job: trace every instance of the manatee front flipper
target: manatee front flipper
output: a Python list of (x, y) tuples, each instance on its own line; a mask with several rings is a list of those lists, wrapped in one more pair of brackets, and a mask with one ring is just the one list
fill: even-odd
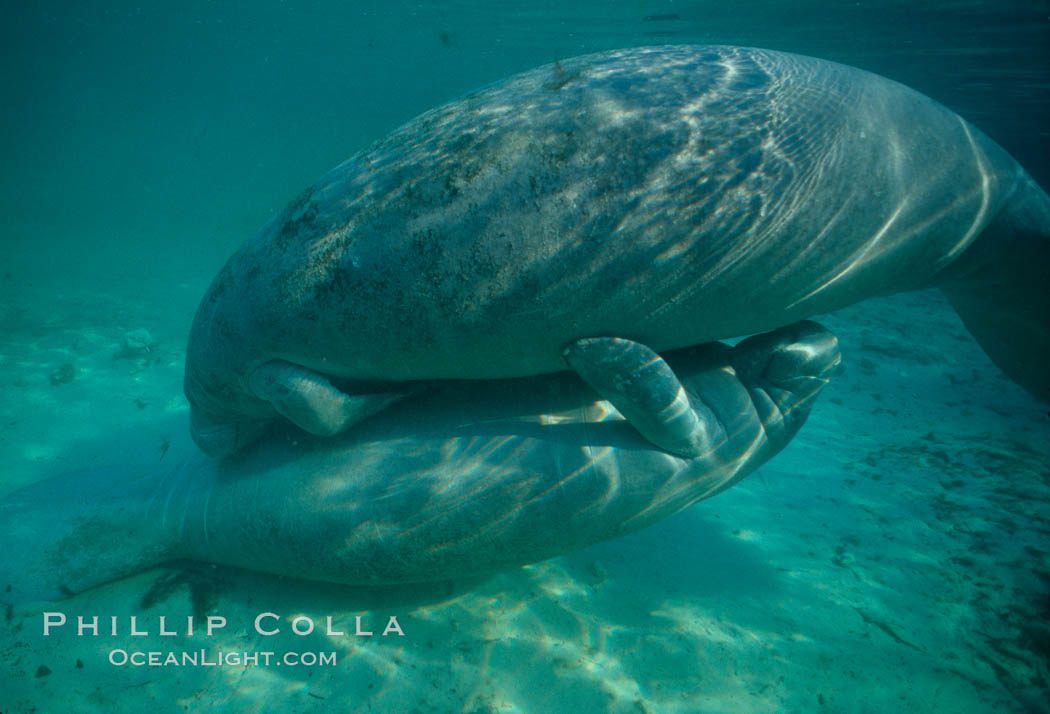
[(271, 403), (276, 411), (304, 430), (322, 436), (330, 436), (341, 432), (405, 396), (408, 392), (387, 392), (350, 395), (333, 386), (327, 377), (310, 369), (281, 360), (273, 360), (258, 367), (249, 376), (249, 386), (256, 396)]
[(607, 400), (649, 441), (667, 451), (686, 458), (694, 458), (704, 452), (706, 444), (699, 420), (680, 381), (664, 360), (646, 345), (624, 338), (602, 337), (577, 340), (566, 348), (564, 356), (568, 363), (586, 383)]
[(835, 336), (816, 323), (805, 321), (742, 341), (734, 348), (718, 344), (701, 346), (711, 352), (712, 365), (727, 361), (732, 367), (715, 367), (697, 386), (691, 398), (668, 363), (647, 346), (627, 339), (610, 337), (578, 339), (565, 350), (565, 359), (584, 381), (608, 401), (651, 443), (685, 459), (705, 456), (735, 437), (737, 421), (750, 419), (752, 404), (768, 435), (776, 442), (785, 442), (801, 427), (802, 419), (793, 418), (809, 412), (795, 409), (809, 402), (823, 386), (840, 360)]

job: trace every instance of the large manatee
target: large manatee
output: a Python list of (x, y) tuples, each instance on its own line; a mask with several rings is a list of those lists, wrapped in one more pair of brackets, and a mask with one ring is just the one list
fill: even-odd
[[(745, 340), (733, 348), (717, 342), (667, 356), (695, 408), (689, 411), (693, 439), (703, 448), (689, 461), (654, 448), (572, 374), (510, 380), (450, 382), (412, 400), (405, 400), (346, 434), (326, 439), (296, 433), (270, 439), (224, 461), (193, 453), (172, 468), (151, 474), (115, 467), (94, 478), (75, 473), (36, 484), (0, 500), (0, 539), (6, 551), (0, 562), (0, 603), (56, 599), (173, 559), (193, 559), (324, 581), (363, 584), (433, 581), (486, 572), (543, 559), (646, 526), (731, 486), (782, 449), (799, 429), (840, 358), (836, 339), (816, 323), (803, 322)], [(627, 374), (649, 394), (679, 382), (665, 361), (651, 353), (633, 367), (590, 360), (593, 342), (573, 358), (595, 372), (610, 367)], [(619, 339), (599, 338), (623, 356), (645, 349)]]
[[(1010, 377), (1044, 399), (1050, 388), (1050, 200), (1017, 163), (985, 135), (941, 105), (893, 81), (839, 64), (771, 51), (731, 47), (640, 47), (570, 59), (504, 80), (422, 115), (328, 173), (236, 253), (213, 281), (197, 312), (188, 347), (185, 381), (195, 441), (210, 455), (227, 455), (253, 439), (279, 414), (316, 434), (336, 434), (411, 389), (413, 380), (534, 375), (564, 369), (563, 351), (581, 337), (629, 337), (660, 351), (764, 331), (876, 295), (940, 286), (986, 351)], [(630, 418), (659, 423), (662, 415), (639, 413)]]

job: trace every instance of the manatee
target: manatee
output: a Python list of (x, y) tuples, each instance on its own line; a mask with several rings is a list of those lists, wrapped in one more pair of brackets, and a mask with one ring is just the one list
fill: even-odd
[(836, 338), (817, 324), (805, 322), (746, 340), (733, 347), (717, 342), (668, 354), (666, 362), (646, 347), (620, 338), (599, 338), (580, 347), (573, 359), (598, 381), (606, 368), (627, 371), (626, 362), (639, 365), (630, 375), (644, 394), (665, 392), (667, 378), (686, 390), (690, 417), (679, 433), (702, 446), (700, 455), (688, 461), (649, 445), (611, 406), (571, 373), (510, 380), (452, 382), (398, 403), (349, 432), (328, 439), (305, 434), (291, 426), (229, 458), (217, 461), (189, 447), (175, 466), (149, 474), (119, 466), (97, 473), (56, 476), (0, 500), (0, 539), (6, 551), (0, 562), (0, 601), (11, 603), (58, 599), (175, 559), (190, 559), (321, 581), (367, 585), (441, 580), (486, 573), (550, 557), (647, 526), (731, 486), (782, 449), (798, 431), (840, 359)]
[[(188, 343), (185, 379), (195, 441), (207, 453), (222, 457), (256, 438), (269, 422), (282, 416), (314, 434), (336, 434), (433, 380), (506, 378), (563, 371), (563, 353), (579, 339), (620, 336), (662, 351), (770, 330), (874, 296), (931, 287), (942, 289), (978, 341), (1007, 375), (1042, 399), (1050, 396), (1050, 297), (1050, 198), (1002, 148), (950, 110), (905, 86), (859, 69), (781, 52), (725, 46), (666, 46), (626, 49), (565, 60), (491, 85), (418, 117), (326, 174), (235, 253), (217, 275), (199, 306)], [(662, 417), (639, 410), (631, 418), (653, 426)]]

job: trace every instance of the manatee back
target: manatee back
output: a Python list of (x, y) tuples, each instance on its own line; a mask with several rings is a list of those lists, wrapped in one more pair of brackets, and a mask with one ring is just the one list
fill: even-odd
[(580, 335), (618, 334), (662, 350), (765, 330), (877, 294), (924, 286), (971, 241), (998, 195), (998, 174), (987, 174), (970, 126), (940, 105), (892, 81), (834, 63), (769, 51), (726, 47), (633, 48), (569, 60), (505, 80), (420, 116), (323, 177), (234, 257), (210, 292), (193, 332), (223, 344), (207, 353), (233, 354), (222, 368), (276, 357), (341, 377), (383, 380), (520, 376), (563, 369), (560, 348)]
[(997, 215), (1002, 216), (1024, 173), (1011, 158), (954, 113), (911, 89), (864, 71), (816, 59), (745, 47), (638, 47), (572, 59), (509, 78), (421, 115), (327, 174), (235, 254), (211, 286), (194, 320), (187, 359), (186, 391), (205, 426), (270, 419), (276, 413), (246, 385), (252, 368), (277, 358), (344, 381), (394, 382), (421, 379), (500, 378), (564, 370), (562, 349), (578, 337), (628, 337), (660, 351), (769, 330), (877, 295), (935, 285)]

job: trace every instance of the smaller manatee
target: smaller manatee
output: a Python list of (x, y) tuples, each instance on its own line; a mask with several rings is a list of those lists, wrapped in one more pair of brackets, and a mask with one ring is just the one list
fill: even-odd
[[(600, 339), (577, 344), (569, 355), (604, 392), (622, 387), (614, 397), (628, 409), (635, 403), (669, 406), (664, 419), (648, 425), (657, 438), (678, 442), (687, 459), (653, 447), (608, 403), (570, 373), (513, 380), (450, 382), (396, 404), (355, 430), (332, 438), (309, 436), (292, 428), (232, 458), (216, 461), (196, 452), (164, 461), (177, 464), (153, 474), (117, 467), (95, 474), (64, 475), (24, 488), (0, 501), (0, 539), (7, 553), (0, 563), (0, 600), (12, 602), (59, 598), (176, 559), (196, 560), (321, 581), (370, 585), (441, 580), (486, 573), (548, 558), (644, 527), (731, 486), (780, 451), (799, 430), (840, 359), (836, 338), (817, 324), (804, 321), (730, 346), (717, 342), (668, 354), (667, 361), (635, 342)], [(613, 374), (631, 372), (631, 383), (615, 386)]]

